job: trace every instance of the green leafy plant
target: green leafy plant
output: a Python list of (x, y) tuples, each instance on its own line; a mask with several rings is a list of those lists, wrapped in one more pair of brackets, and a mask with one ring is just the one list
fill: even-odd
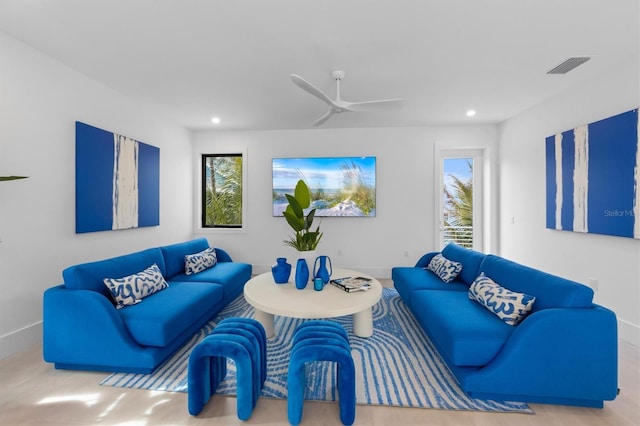
[(316, 209), (311, 209), (305, 217), (304, 210), (310, 207), (311, 201), (309, 189), (304, 180), (299, 180), (296, 185), (294, 195), (286, 194), (288, 205), (283, 213), (285, 218), (295, 233), (289, 240), (284, 240), (283, 242), (299, 251), (308, 251), (315, 250), (323, 235), (320, 231), (319, 224), (313, 232), (312, 227), (315, 215)]
[(242, 222), (242, 157), (221, 156), (210, 159), (211, 175), (207, 187), (205, 195), (205, 226), (241, 226)]
[(451, 186), (444, 189), (445, 203), (445, 227), (450, 230), (450, 240), (464, 247), (473, 248), (473, 181), (472, 177), (473, 173), (473, 165), (468, 160), (467, 164), (469, 172), (469, 178), (460, 178), (451, 174), (449, 176), (452, 180)]
[(27, 178), (27, 176), (0, 176), (0, 181), (7, 181), (12, 180), (23, 179)]

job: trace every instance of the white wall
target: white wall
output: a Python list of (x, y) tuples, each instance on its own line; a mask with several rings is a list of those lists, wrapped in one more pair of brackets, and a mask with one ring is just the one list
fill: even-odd
[(545, 137), (636, 108), (640, 105), (639, 67), (637, 62), (620, 63), (613, 71), (554, 98), (523, 113), (500, 126), (499, 141), (500, 185), (500, 239), (501, 255), (586, 284), (592, 279), (598, 280), (598, 288), (594, 301), (611, 309), (617, 314), (619, 322), (619, 336), (640, 346), (640, 240), (625, 238), (545, 229)]
[[(94, 81), (0, 32), (0, 175), (28, 175), (29, 179), (0, 183), (0, 358), (16, 352), (31, 344), (41, 342), (42, 296), (45, 289), (62, 282), (61, 269), (76, 263), (94, 260), (126, 253), (156, 245), (185, 240), (193, 236), (192, 180), (193, 170), (191, 135), (180, 126), (169, 124), (166, 118)], [(107, 130), (117, 132), (160, 148), (161, 165), (160, 200), (160, 227), (83, 234), (75, 235), (75, 120)]]
[(437, 249), (434, 225), (434, 145), (444, 146), (488, 148), (493, 153), (497, 143), (497, 126), (470, 126), (460, 127), (345, 129), (325, 129), (237, 132), (204, 131), (195, 133), (194, 164), (200, 164), (200, 153), (246, 152), (248, 202), (245, 232), (213, 232), (205, 234), (213, 245), (229, 249), (233, 257), (254, 264), (254, 272), (266, 272), (279, 255), (294, 260), (294, 251), (281, 243), (292, 233), (283, 217), (272, 217), (272, 158), (322, 156), (377, 156), (377, 210), (375, 218), (321, 218), (321, 229), (324, 236), (318, 248), (319, 254), (329, 255), (334, 266), (354, 268), (380, 278), (389, 277), (392, 266), (413, 265), (423, 253)]

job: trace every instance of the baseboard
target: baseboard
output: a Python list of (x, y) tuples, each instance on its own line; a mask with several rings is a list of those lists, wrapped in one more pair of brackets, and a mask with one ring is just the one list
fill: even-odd
[(618, 332), (619, 338), (624, 340), (635, 346), (640, 347), (640, 327), (623, 320), (618, 319)]
[(14, 354), (22, 351), (36, 344), (41, 344), (43, 332), (42, 321), (40, 321), (31, 325), (4, 335), (0, 337), (0, 360)]

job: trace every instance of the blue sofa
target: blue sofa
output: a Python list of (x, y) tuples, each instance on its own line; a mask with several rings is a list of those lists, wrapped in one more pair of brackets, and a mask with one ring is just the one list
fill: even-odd
[[(427, 253), (412, 267), (396, 267), (392, 269), (392, 279), (399, 294), (435, 346), (464, 391), (472, 398), (545, 403), (594, 407), (603, 407), (604, 400), (614, 400), (617, 394), (617, 320), (612, 311), (593, 303), (593, 292), (589, 287), (514, 262), (494, 255), (487, 255), (449, 243), (441, 252), (445, 258), (463, 264), (462, 269), (456, 279), (447, 284), (425, 267), (438, 252)], [(512, 291), (536, 297), (532, 310), (518, 325), (508, 325), (478, 302), (468, 299), (468, 289), (475, 279), (482, 272), (501, 286)]]
[[(63, 271), (64, 283), (48, 289), (44, 292), (43, 309), (43, 353), (45, 361), (54, 363), (56, 368), (65, 369), (121, 372), (149, 373), (175, 352), (209, 320), (241, 293), (252, 272), (251, 265), (232, 261), (228, 253), (215, 247), (217, 262), (213, 267), (191, 275), (185, 275), (185, 255), (198, 253), (209, 248), (208, 240), (201, 238), (186, 242), (153, 248), (109, 259), (72, 266)], [(103, 278), (118, 278), (136, 274), (156, 263), (169, 286), (165, 289), (144, 298), (141, 303), (117, 309), (109, 291), (103, 282)]]

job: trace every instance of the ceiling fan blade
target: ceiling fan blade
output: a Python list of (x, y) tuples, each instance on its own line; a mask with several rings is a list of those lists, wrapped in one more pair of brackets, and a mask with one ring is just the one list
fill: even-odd
[(357, 112), (362, 111), (382, 111), (394, 108), (399, 107), (404, 103), (405, 99), (388, 99), (386, 100), (381, 100), (358, 102), (345, 102), (343, 107), (348, 110)]
[(310, 83), (305, 80), (301, 77), (295, 74), (291, 74), (290, 77), (293, 82), (299, 87), (304, 90), (320, 99), (326, 103), (331, 106), (335, 106), (334, 102), (325, 94), (317, 88)]
[(333, 113), (333, 109), (329, 109), (329, 111), (323, 116), (317, 120), (313, 123), (312, 122), (312, 126), (317, 127), (321, 125), (326, 122)]

